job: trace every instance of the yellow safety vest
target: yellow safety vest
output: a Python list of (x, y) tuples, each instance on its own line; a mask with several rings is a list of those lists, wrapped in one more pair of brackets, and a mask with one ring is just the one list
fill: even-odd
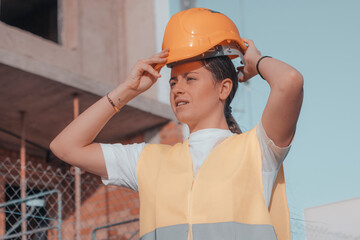
[(231, 240), (235, 239), (254, 240), (290, 240), (290, 219), (286, 196), (283, 167), (281, 166), (274, 185), (269, 210), (265, 203), (262, 179), (262, 170), (261, 151), (256, 132), (256, 126), (250, 131), (245, 133), (232, 135), (213, 149), (201, 167), (193, 182), (193, 169), (188, 140), (173, 146), (157, 144), (147, 144), (140, 155), (137, 167), (140, 203), (140, 240)]

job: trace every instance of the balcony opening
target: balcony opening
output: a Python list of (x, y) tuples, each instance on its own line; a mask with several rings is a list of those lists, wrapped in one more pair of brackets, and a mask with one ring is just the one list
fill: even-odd
[(54, 42), (59, 43), (58, 24), (58, 0), (0, 0), (0, 21), (12, 26), (16, 27), (29, 32)]

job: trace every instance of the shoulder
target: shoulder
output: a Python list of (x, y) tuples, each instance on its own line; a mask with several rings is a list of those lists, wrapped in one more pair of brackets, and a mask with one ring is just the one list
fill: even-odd
[(263, 127), (261, 120), (260, 120), (258, 124), (257, 131), (256, 131), (259, 141), (264, 143), (267, 146), (275, 151), (288, 151), (292, 145), (293, 140), (286, 146), (285, 147), (281, 147), (275, 144), (273, 140), (270, 138), (268, 136), (264, 128)]
[(263, 165), (263, 171), (268, 172), (272, 172), (277, 171), (286, 157), (291, 147), (291, 142), (288, 146), (284, 147), (280, 147), (275, 144), (267, 135), (265, 129), (263, 128), (261, 120), (260, 119), (258, 126), (257, 133), (262, 153)]

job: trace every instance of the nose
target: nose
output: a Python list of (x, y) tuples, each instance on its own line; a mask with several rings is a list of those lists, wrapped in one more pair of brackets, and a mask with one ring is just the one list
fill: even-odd
[(183, 82), (184, 81), (179, 80), (172, 88), (173, 93), (176, 94), (183, 94), (185, 91), (185, 86)]

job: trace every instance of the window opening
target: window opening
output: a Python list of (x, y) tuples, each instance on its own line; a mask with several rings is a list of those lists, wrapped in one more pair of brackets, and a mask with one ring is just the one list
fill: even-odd
[(59, 43), (58, 34), (58, 0), (0, 0), (0, 21), (12, 26), (16, 27), (57, 43)]

